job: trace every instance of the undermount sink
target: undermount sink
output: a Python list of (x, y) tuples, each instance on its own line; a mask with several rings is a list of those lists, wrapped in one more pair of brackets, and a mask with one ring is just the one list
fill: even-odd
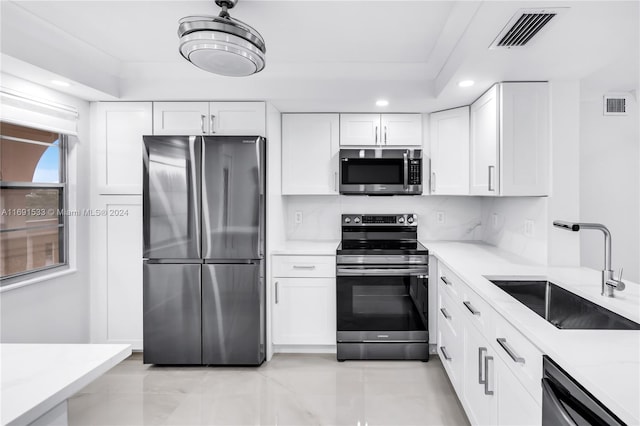
[(559, 329), (595, 329), (618, 330), (640, 330), (640, 325), (562, 288), (551, 282), (542, 280), (508, 280), (490, 279), (490, 281), (510, 295)]

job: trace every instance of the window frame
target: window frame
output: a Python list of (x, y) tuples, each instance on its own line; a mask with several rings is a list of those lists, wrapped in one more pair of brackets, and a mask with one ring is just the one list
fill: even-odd
[[(5, 276), (0, 276), (0, 288), (19, 283), (23, 281), (45, 277), (51, 274), (55, 274), (70, 268), (69, 253), (69, 221), (68, 214), (58, 214), (58, 229), (62, 228), (62, 232), (58, 231), (58, 245), (63, 248), (58, 252), (62, 258), (62, 262), (56, 264), (28, 270)], [(68, 135), (60, 133), (58, 134), (60, 159), (59, 183), (18, 182), (12, 181), (0, 181), (0, 189), (30, 189), (55, 188), (60, 189), (59, 202), (59, 211), (68, 212), (69, 206), (68, 181)], [(19, 142), (29, 143), (44, 144), (39, 141), (8, 137), (7, 139)]]

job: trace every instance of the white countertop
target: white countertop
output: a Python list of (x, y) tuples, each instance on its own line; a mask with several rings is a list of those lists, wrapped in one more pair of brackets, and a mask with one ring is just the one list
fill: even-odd
[(1, 424), (29, 424), (70, 397), (131, 354), (131, 346), (124, 344), (0, 344)]
[(271, 250), (272, 255), (336, 255), (336, 250), (340, 242), (339, 240), (323, 241), (289, 240)]
[(432, 254), (450, 268), (510, 323), (522, 332), (540, 351), (549, 356), (606, 406), (628, 424), (640, 424), (640, 331), (606, 330), (564, 330), (558, 329), (486, 279), (485, 276), (535, 276), (544, 277), (554, 283), (636, 322), (640, 322), (640, 285), (625, 281), (627, 287), (623, 292), (616, 292), (615, 299), (601, 296), (600, 271), (584, 268), (566, 268), (538, 265), (488, 245), (480, 243), (446, 242), (430, 242), (424, 244)]

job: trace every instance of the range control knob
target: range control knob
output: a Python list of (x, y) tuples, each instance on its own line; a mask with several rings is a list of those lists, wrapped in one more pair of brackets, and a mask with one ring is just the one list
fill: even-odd
[(351, 221), (352, 220), (348, 217), (347, 216), (344, 220), (345, 223), (350, 223)]
[(407, 220), (410, 224), (414, 222), (414, 221), (413, 217), (409, 217)]
[(404, 223), (404, 219), (403, 217), (399, 217), (398, 219), (398, 223)]
[(354, 220), (354, 223), (360, 223), (360, 218), (358, 217), (356, 217), (352, 220)]

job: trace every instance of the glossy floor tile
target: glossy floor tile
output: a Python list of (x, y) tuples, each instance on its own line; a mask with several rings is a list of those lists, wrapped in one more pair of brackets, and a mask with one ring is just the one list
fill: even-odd
[(433, 356), (429, 362), (382, 362), (366, 361), (336, 362), (335, 355), (305, 354), (278, 354), (269, 362), (258, 368), (188, 367), (161, 367), (144, 365), (140, 354), (134, 354), (81, 391), (69, 401), (69, 425), (313, 425), (344, 425), (363, 426), (386, 425), (469, 425), (468, 421), (438, 358)]

